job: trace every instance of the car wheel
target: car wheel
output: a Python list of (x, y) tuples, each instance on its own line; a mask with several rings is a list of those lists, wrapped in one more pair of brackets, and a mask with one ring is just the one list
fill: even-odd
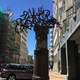
[(8, 80), (16, 80), (16, 79), (15, 75), (9, 75), (7, 79)]

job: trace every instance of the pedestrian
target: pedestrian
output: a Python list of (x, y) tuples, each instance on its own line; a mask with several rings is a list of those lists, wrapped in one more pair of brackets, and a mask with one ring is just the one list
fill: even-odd
[(53, 65), (51, 65), (50, 69), (51, 67), (51, 72), (53, 69)]

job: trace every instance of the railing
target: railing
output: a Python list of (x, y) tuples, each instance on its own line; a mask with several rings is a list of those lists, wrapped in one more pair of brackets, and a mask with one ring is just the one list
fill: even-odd
[(61, 48), (69, 38), (75, 31), (79, 26), (80, 24), (80, 8), (79, 8), (76, 13), (77, 14), (72, 15), (74, 16), (69, 20), (69, 26), (67, 27), (68, 29), (63, 35), (61, 39)]

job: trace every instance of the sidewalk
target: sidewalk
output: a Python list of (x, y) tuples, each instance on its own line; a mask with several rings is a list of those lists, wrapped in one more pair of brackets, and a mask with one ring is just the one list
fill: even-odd
[(62, 75), (56, 72), (50, 71), (49, 70), (49, 74), (50, 80), (67, 80), (66, 75)]

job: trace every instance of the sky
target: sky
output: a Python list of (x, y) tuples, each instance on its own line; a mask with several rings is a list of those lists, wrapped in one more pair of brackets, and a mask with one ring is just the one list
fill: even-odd
[[(0, 10), (3, 11), (7, 11), (5, 10), (10, 9), (12, 11), (13, 15), (12, 17), (15, 19), (17, 19), (21, 14), (24, 10), (28, 10), (30, 8), (36, 8), (36, 9), (42, 6), (44, 9), (47, 9), (51, 11), (52, 14), (53, 7), (52, 9), (53, 4), (52, 6), (52, 0), (0, 0)], [(29, 54), (33, 56), (34, 55), (35, 45), (36, 41), (35, 43), (35, 35), (34, 31), (32, 31), (28, 30), (28, 35), (27, 40), (28, 38), (27, 42), (28, 40), (28, 48)], [(50, 40), (50, 36), (48, 34), (48, 48), (49, 46)]]

